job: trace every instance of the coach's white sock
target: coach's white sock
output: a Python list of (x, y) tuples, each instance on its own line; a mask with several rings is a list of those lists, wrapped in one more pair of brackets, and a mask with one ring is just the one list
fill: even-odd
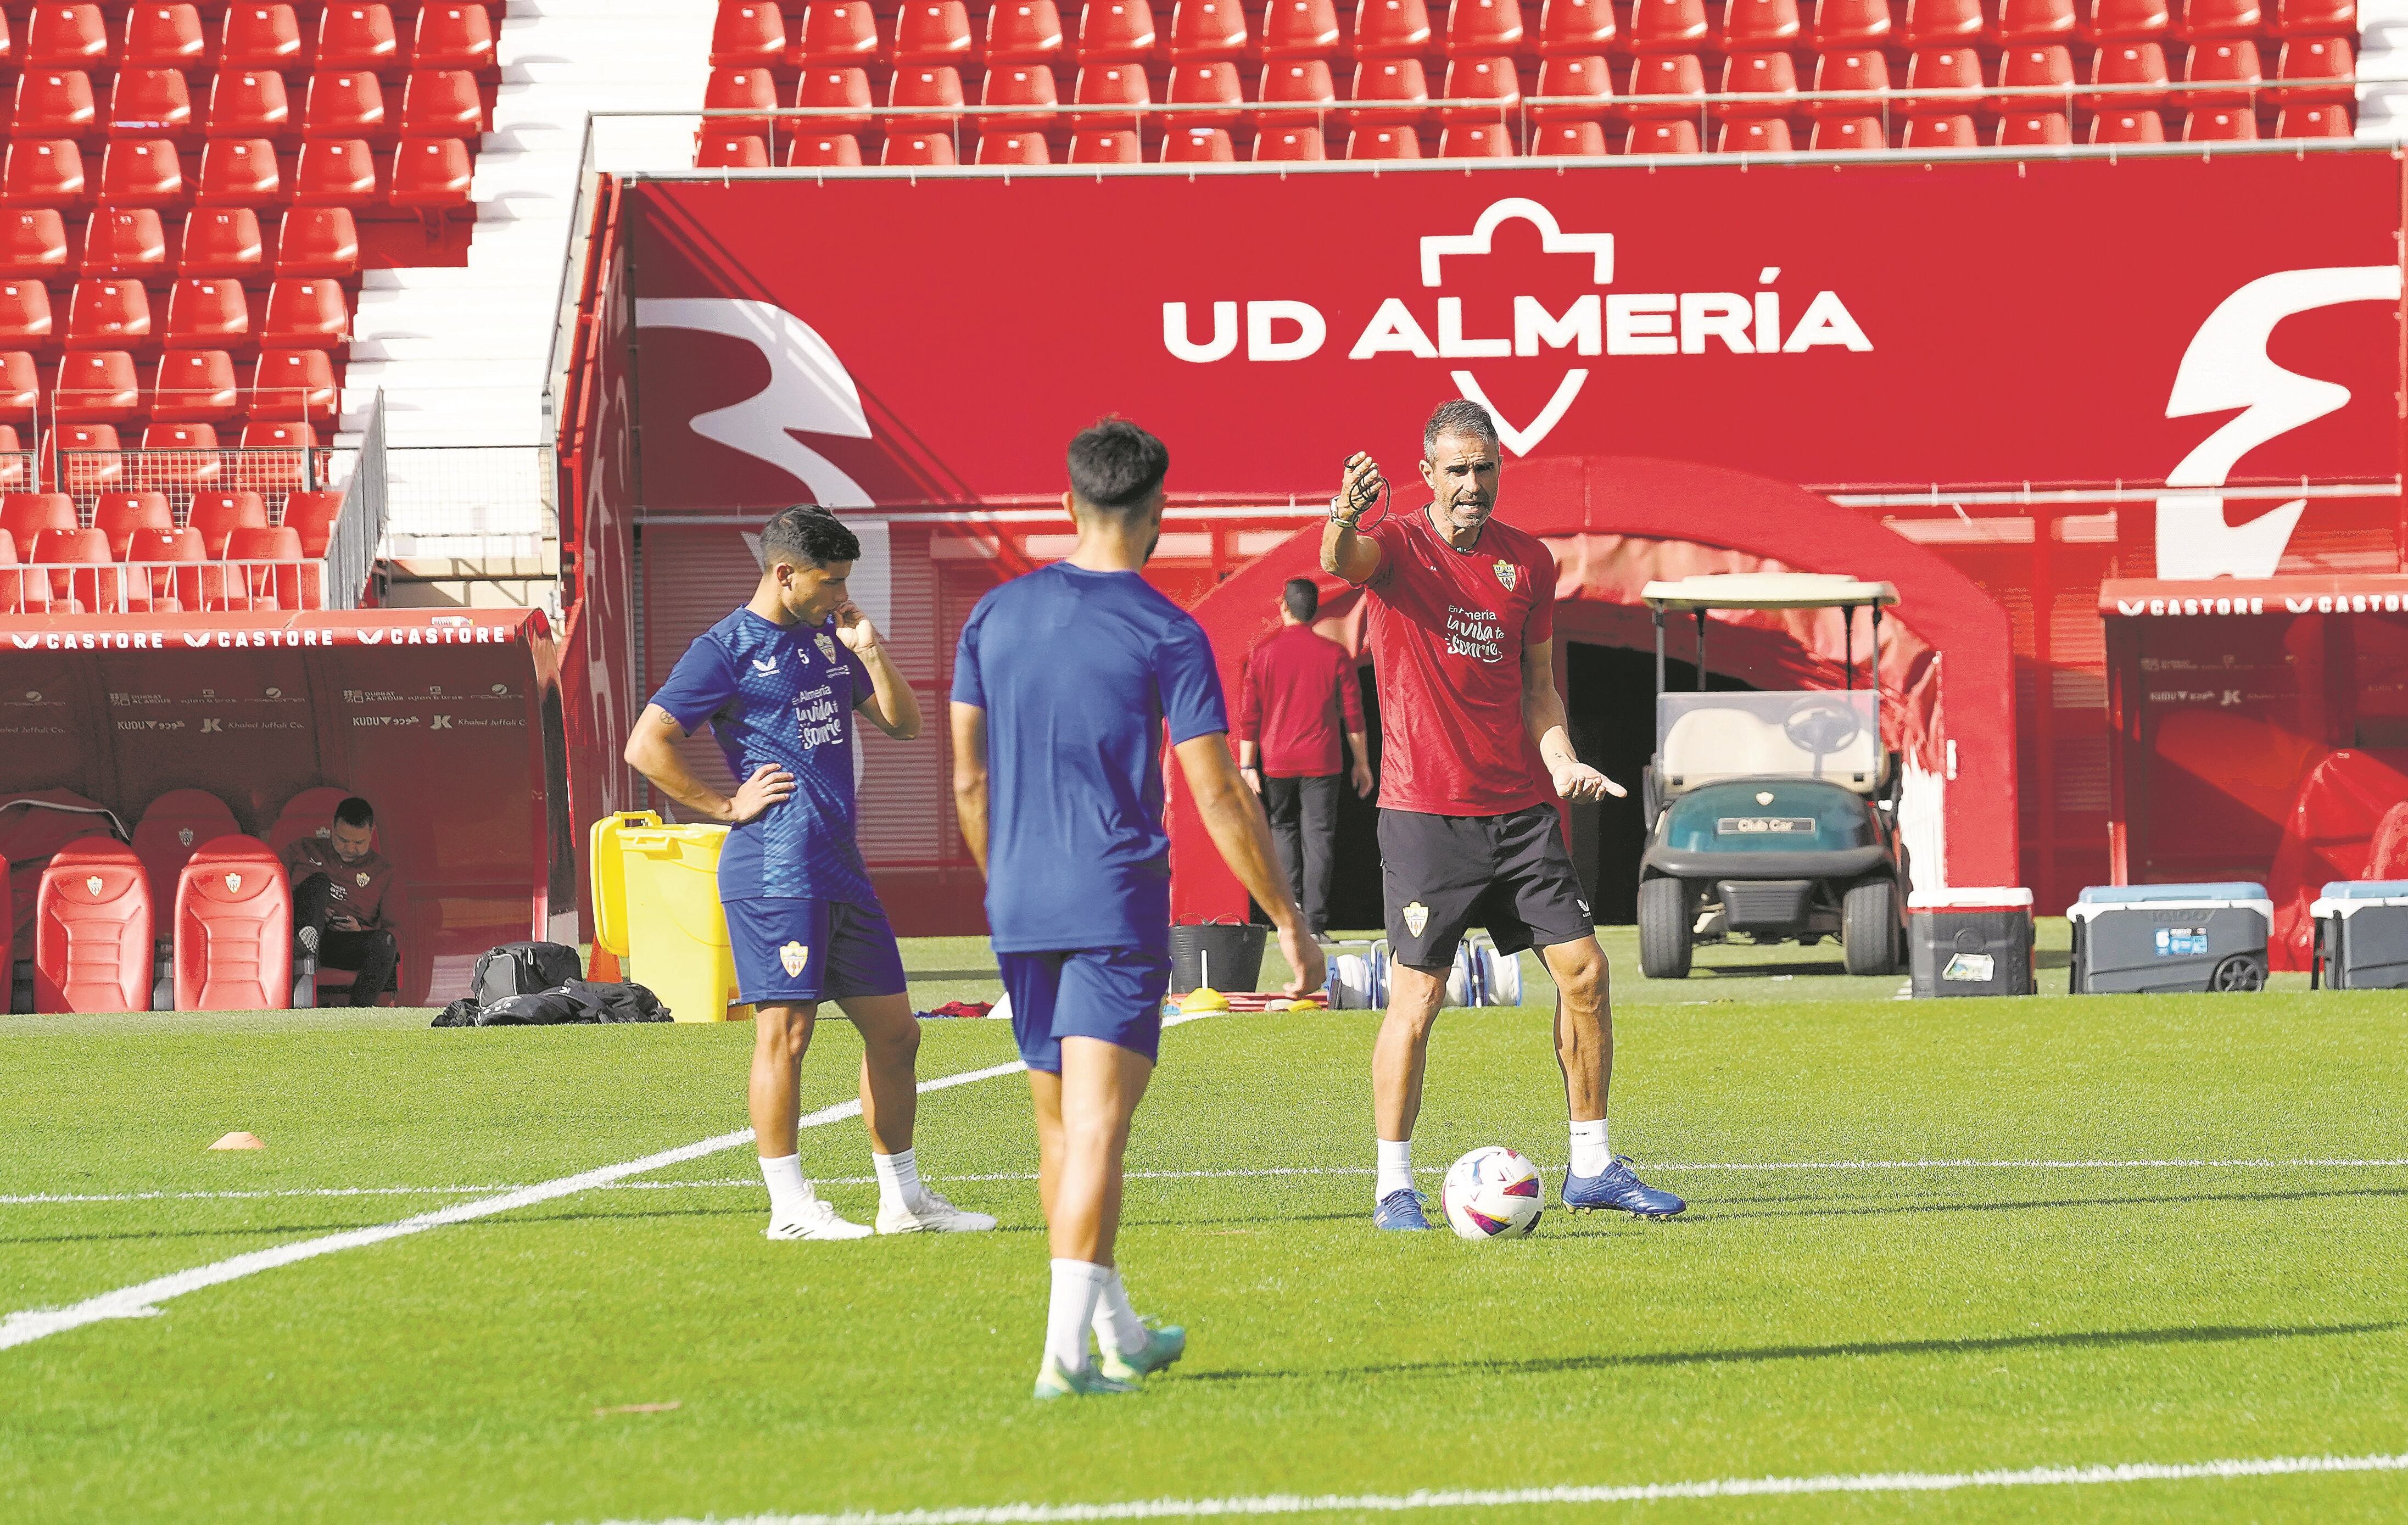
[(1088, 1331), (1104, 1287), (1112, 1274), (1111, 1267), (1076, 1260), (1056, 1259), (1052, 1260), (1052, 1285), (1045, 1353), (1067, 1372), (1076, 1372), (1089, 1365)]
[(1125, 1357), (1135, 1355), (1144, 1349), (1148, 1337), (1144, 1324), (1134, 1310), (1117, 1267), (1109, 1269), (1107, 1279), (1101, 1288), (1093, 1320), (1094, 1329), (1099, 1343), (1107, 1345)]
[(1413, 1186), (1411, 1140), (1396, 1141), (1382, 1139), (1377, 1142), (1378, 1169), (1375, 1188), (1375, 1201), (1398, 1189), (1411, 1189)]
[(922, 1189), (913, 1150), (908, 1148), (893, 1155), (882, 1155), (873, 1151), (872, 1162), (880, 1190), (882, 1209), (888, 1207), (905, 1208), (919, 1196)]
[(1612, 1159), (1610, 1146), (1607, 1119), (1600, 1118), (1593, 1121), (1572, 1120), (1570, 1124), (1570, 1171), (1572, 1175), (1594, 1178), (1611, 1167)]
[(759, 1163), (770, 1198), (772, 1223), (791, 1222), (800, 1217), (814, 1195), (802, 1177), (797, 1154), (776, 1158), (762, 1158)]

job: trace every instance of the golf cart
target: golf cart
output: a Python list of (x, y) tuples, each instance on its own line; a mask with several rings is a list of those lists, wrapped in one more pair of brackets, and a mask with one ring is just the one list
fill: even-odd
[[(1827, 574), (1736, 572), (1647, 583), (1641, 596), (1654, 613), (1657, 741), (1641, 785), (1648, 832), (1638, 893), (1641, 971), (1650, 978), (1686, 978), (1695, 944), (1742, 933), (1757, 943), (1792, 940), (1806, 945), (1838, 934), (1850, 974), (1894, 973), (1900, 956), (1903, 892), (1897, 824), (1899, 768), (1882, 742), (1878, 668), (1880, 612), (1899, 597), (1890, 583)], [(1816, 610), (1836, 608), (1846, 615), (1845, 689), (1770, 692), (1704, 691), (1708, 610)], [(1666, 693), (1665, 626), (1668, 612), (1696, 617), (1698, 693)], [(1854, 689), (1853, 617), (1858, 607), (1870, 608), (1874, 650), (1868, 690)]]

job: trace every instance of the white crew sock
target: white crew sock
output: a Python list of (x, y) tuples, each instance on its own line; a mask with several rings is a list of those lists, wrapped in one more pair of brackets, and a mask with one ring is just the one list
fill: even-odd
[(1143, 1349), (1149, 1335), (1142, 1321), (1134, 1310), (1117, 1268), (1111, 1268), (1101, 1289), (1092, 1321), (1099, 1344), (1107, 1344), (1125, 1357), (1136, 1355)]
[(1098, 1301), (1112, 1272), (1109, 1266), (1055, 1258), (1051, 1261), (1052, 1276), (1045, 1354), (1067, 1373), (1081, 1371), (1089, 1365), (1088, 1330)]
[(880, 1190), (882, 1207), (906, 1208), (920, 1196), (922, 1190), (913, 1150), (909, 1148), (893, 1155), (882, 1155), (873, 1151), (872, 1161)]
[(1411, 1140), (1394, 1141), (1382, 1139), (1377, 1141), (1378, 1170), (1375, 1189), (1375, 1201), (1398, 1189), (1411, 1189), (1413, 1186)]
[(1612, 1167), (1612, 1158), (1609, 1143), (1607, 1119), (1600, 1118), (1593, 1121), (1573, 1120), (1570, 1124), (1570, 1170), (1571, 1174), (1583, 1177), (1595, 1177)]
[(798, 1154), (776, 1158), (761, 1158), (759, 1164), (769, 1192), (772, 1224), (795, 1221), (801, 1216), (813, 1197), (813, 1191), (801, 1175)]

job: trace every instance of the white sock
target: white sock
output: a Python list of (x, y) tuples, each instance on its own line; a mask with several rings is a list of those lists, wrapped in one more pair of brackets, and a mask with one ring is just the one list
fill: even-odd
[(1608, 1139), (1608, 1122), (1602, 1118), (1591, 1121), (1573, 1120), (1570, 1123), (1570, 1173), (1582, 1177), (1595, 1177), (1612, 1167), (1612, 1158)]
[(1094, 1330), (1099, 1343), (1107, 1343), (1124, 1356), (1132, 1356), (1142, 1350), (1149, 1336), (1142, 1321), (1135, 1312), (1117, 1269), (1111, 1268), (1101, 1288), (1093, 1319)]
[(813, 1200), (813, 1192), (802, 1177), (797, 1154), (777, 1158), (761, 1158), (759, 1164), (769, 1192), (772, 1223), (791, 1222), (801, 1216), (809, 1202)]
[(1375, 1201), (1383, 1199), (1395, 1190), (1413, 1188), (1413, 1181), (1411, 1155), (1412, 1140), (1395, 1141), (1377, 1140), (1378, 1174), (1375, 1188)]
[(913, 1149), (907, 1148), (894, 1155), (882, 1155), (873, 1151), (872, 1161), (880, 1190), (882, 1207), (906, 1207), (920, 1195), (922, 1189), (917, 1172)]
[(1046, 1356), (1059, 1364), (1065, 1372), (1077, 1372), (1089, 1366), (1088, 1331), (1100, 1295), (1112, 1272), (1111, 1267), (1075, 1260), (1057, 1259), (1052, 1260), (1051, 1295), (1045, 1347)]

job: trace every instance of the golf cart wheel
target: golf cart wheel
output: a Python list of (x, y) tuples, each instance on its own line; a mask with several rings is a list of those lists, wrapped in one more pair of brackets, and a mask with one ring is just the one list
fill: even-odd
[(2210, 989), (2218, 992), (2246, 992), (2261, 990), (2265, 985), (2268, 972), (2265, 962), (2253, 955), (2230, 956), (2217, 964), (2211, 978)]
[(1856, 885), (1847, 890), (1842, 903), (1842, 937), (1845, 969), (1851, 975), (1883, 975), (1897, 971), (1898, 921), (1896, 904), (1896, 887), (1893, 882), (1883, 878)]
[(1685, 979), (1690, 972), (1692, 950), (1690, 897), (1684, 883), (1678, 879), (1656, 878), (1641, 881), (1638, 897), (1641, 972), (1650, 979)]

